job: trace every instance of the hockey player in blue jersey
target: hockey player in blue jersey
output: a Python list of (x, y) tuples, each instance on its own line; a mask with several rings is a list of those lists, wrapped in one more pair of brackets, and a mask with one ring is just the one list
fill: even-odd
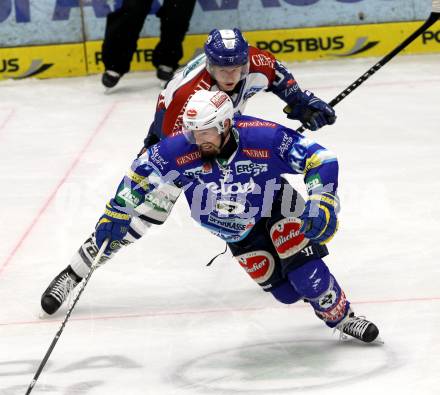
[[(379, 331), (376, 325), (362, 317), (355, 316), (342, 289), (322, 259), (328, 254), (326, 246), (337, 230), (339, 202), (337, 195), (338, 179), (338, 163), (336, 157), (322, 146), (279, 124), (248, 116), (233, 116), (233, 105), (228, 95), (222, 91), (212, 92), (203, 90), (195, 93), (189, 101), (183, 117), (185, 134), (169, 138), (151, 147), (133, 163), (98, 222), (95, 231), (76, 255), (71, 265), (78, 277), (75, 282), (87, 274), (91, 262), (105, 239), (111, 239), (102, 260), (108, 260), (122, 247), (136, 240), (150, 227), (163, 221), (163, 214), (176, 196), (167, 192), (178, 188), (184, 191), (193, 219), (212, 233), (226, 241), (231, 252), (250, 277), (265, 291), (271, 294), (280, 302), (290, 304), (302, 300), (307, 300), (317, 316), (331, 328), (337, 328), (343, 336), (349, 335), (365, 342), (371, 342), (377, 339)], [(62, 302), (55, 298), (66, 290), (64, 280), (59, 276), (43, 294), (42, 302), (43, 308), (57, 310)], [(306, 201), (280, 176), (286, 173), (303, 175), (309, 195)]]

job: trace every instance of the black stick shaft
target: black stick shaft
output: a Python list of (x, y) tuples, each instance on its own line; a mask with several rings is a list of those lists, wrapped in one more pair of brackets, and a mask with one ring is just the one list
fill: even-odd
[(105, 241), (102, 246), (94, 260), (94, 261), (89, 272), (85, 278), (80, 289), (71, 306), (68, 310), (64, 319), (58, 331), (52, 341), (34, 376), (26, 392), (26, 395), (30, 394), (37, 381), (47, 362), (61, 335), (68, 320), (74, 308), (86, 286), (91, 276), (96, 268), (105, 249), (109, 241)]
[[(427, 20), (413, 33), (400, 44), (380, 60), (366, 72), (340, 93), (333, 99), (328, 103), (333, 107), (340, 102), (369, 78), (373, 75), (405, 48), (425, 31), (437, 21), (440, 17), (440, 13), (436, 12), (432, 12)], [(305, 131), (304, 125), (296, 130), (301, 133)], [(287, 106), (285, 109), (289, 108)]]

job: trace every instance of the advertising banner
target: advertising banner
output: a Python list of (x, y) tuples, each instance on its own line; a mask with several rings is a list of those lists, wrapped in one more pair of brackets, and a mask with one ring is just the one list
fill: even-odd
[[(383, 56), (409, 36), (423, 22), (365, 23), (370, 20), (378, 21), (398, 19), (426, 19), (432, 0), (216, 0), (198, 0), (189, 31), (201, 34), (187, 34), (184, 43), (184, 57), (179, 64), (183, 65), (201, 51), (208, 32), (214, 27), (223, 28), (240, 27), (250, 44), (273, 53), (278, 59), (287, 62), (322, 59), (334, 59), (348, 57)], [(86, 0), (0, 0), (0, 79), (37, 77), (42, 78), (77, 76), (102, 72), (101, 47), (106, 15), (123, 1)], [(440, 23), (437, 22), (406, 49), (404, 53), (419, 53), (440, 52)], [(143, 37), (138, 42), (138, 48), (132, 59), (131, 70), (152, 70), (151, 58), (153, 50), (158, 41), (158, 37)], [(143, 32), (147, 31), (155, 25), (158, 30), (158, 19), (152, 15), (147, 18)], [(157, 11), (162, 3), (158, 1), (153, 1), (152, 12)], [(294, 28), (295, 25), (303, 26), (311, 24), (315, 27)], [(314, 26), (328, 23), (332, 26)], [(341, 25), (344, 20), (347, 24)]]
[[(270, 51), (281, 61), (290, 62), (309, 60), (367, 57), (381, 57), (393, 49), (421, 25), (420, 21), (406, 23), (392, 23), (356, 26), (323, 27), (319, 28), (291, 29), (256, 31), (243, 33), (251, 45)], [(0, 49), (0, 79), (36, 77), (42, 78), (76, 76), (103, 72), (100, 41), (93, 41), (82, 44), (70, 44)], [(440, 53), (440, 22), (437, 22), (402, 52), (401, 54)], [(138, 49), (134, 55), (131, 66), (132, 71), (147, 70), (154, 70), (151, 61), (153, 49), (158, 42), (158, 38), (141, 38), (138, 44)], [(184, 57), (181, 62), (182, 65), (196, 55), (202, 52), (206, 34), (200, 35), (188, 35), (184, 42)]]

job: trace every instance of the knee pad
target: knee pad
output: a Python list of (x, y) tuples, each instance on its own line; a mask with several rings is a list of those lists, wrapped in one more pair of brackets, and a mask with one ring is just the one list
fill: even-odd
[(269, 292), (280, 302), (286, 304), (292, 304), (303, 298), (301, 296), (295, 289), (288, 281), (286, 281), (277, 286)]

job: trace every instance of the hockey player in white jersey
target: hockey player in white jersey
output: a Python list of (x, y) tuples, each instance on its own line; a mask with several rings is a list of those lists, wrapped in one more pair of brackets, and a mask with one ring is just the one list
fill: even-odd
[[(328, 327), (338, 329), (341, 333), (368, 343), (377, 340), (379, 331), (376, 325), (364, 318), (354, 315), (346, 295), (322, 259), (328, 254), (326, 245), (333, 237), (338, 227), (337, 213), (340, 207), (337, 195), (338, 179), (338, 163), (336, 157), (322, 146), (290, 129), (276, 123), (248, 116), (233, 116), (233, 103), (227, 93), (202, 90), (195, 93), (188, 102), (183, 118), (185, 134), (168, 138), (150, 148), (134, 162), (98, 221), (94, 232), (72, 261), (71, 267), (78, 277), (74, 282), (87, 274), (91, 261), (105, 240), (110, 239), (102, 263), (110, 258), (124, 245), (132, 243), (147, 229), (157, 223), (155, 211), (160, 214), (173, 196), (162, 194), (152, 201), (151, 194), (157, 189), (162, 191), (169, 185), (183, 190), (190, 207), (193, 219), (212, 233), (226, 241), (230, 250), (242, 267), (259, 286), (281, 303), (291, 304), (306, 298), (314, 312)], [(68, 287), (61, 273), (44, 292), (42, 300), (43, 307), (58, 309)], [(307, 202), (280, 177), (286, 173), (303, 175), (309, 194)], [(148, 203), (149, 211), (145, 211), (144, 202)], [(138, 226), (143, 223), (143, 230)]]
[(235, 114), (243, 114), (248, 100), (258, 92), (268, 91), (273, 93), (292, 108), (287, 118), (301, 121), (307, 129), (316, 130), (326, 125), (334, 124), (336, 117), (333, 108), (309, 91), (302, 91), (294, 77), (271, 53), (248, 45), (239, 29), (225, 30), (219, 30), (215, 29), (210, 32), (204, 47), (204, 53), (189, 62), (168, 84), (159, 96), (154, 120), (150, 127), (148, 135), (144, 142), (145, 148), (168, 136), (182, 132), (182, 117), (189, 99), (197, 90), (224, 91), (231, 97)]

